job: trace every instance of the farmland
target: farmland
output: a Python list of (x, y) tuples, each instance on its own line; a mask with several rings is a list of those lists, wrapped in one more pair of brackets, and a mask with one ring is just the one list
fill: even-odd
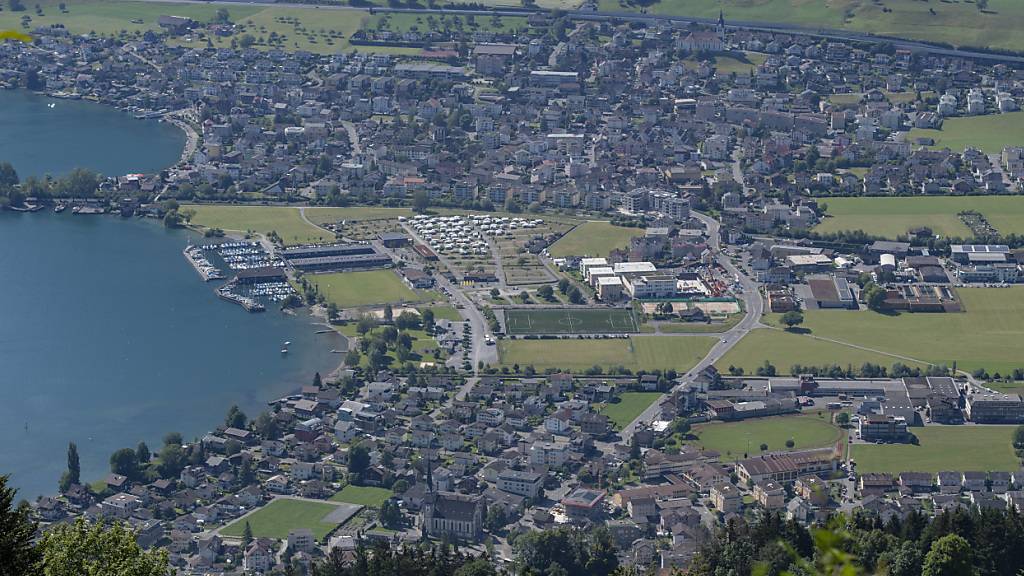
[(318, 502), (286, 498), (280, 498), (274, 500), (265, 506), (225, 527), (220, 531), (224, 536), (241, 537), (248, 522), (254, 536), (281, 539), (287, 538), (290, 530), (301, 528), (309, 528), (317, 540), (321, 540), (330, 532), (345, 520), (350, 510), (343, 506), (327, 502)]
[(616, 309), (576, 309), (568, 308), (559, 310), (546, 309), (530, 310), (507, 310), (505, 314), (507, 331), (511, 334), (574, 334), (597, 333), (631, 333), (637, 330), (636, 322), (630, 310)]
[[(694, 426), (690, 433), (697, 438), (687, 442), (706, 450), (718, 451), (726, 461), (742, 459), (745, 454), (752, 456), (760, 453), (760, 444), (766, 444), (769, 452), (826, 447), (833, 445), (842, 438), (842, 431), (831, 423), (826, 413), (774, 417), (753, 419), (741, 422), (717, 422)], [(785, 445), (788, 440), (793, 440), (793, 447), (789, 448)]]
[(580, 256), (605, 257), (614, 249), (627, 247), (631, 238), (635, 236), (641, 236), (645, 231), (641, 228), (632, 228), (615, 226), (608, 222), (589, 221), (579, 225), (552, 245), (549, 251), (553, 257)]
[(889, 444), (883, 445), (853, 444), (851, 456), (856, 460), (858, 472), (882, 472), (897, 473), (906, 471), (937, 472), (946, 470), (961, 471), (1015, 471), (1019, 469), (1019, 463), (1012, 446), (1013, 426), (928, 426), (912, 429), (920, 444)]
[(826, 218), (815, 228), (816, 232), (834, 232), (842, 230), (862, 230), (869, 234), (892, 238), (906, 234), (909, 229), (921, 226), (930, 227), (935, 234), (950, 237), (970, 237), (970, 232), (957, 215), (962, 210), (975, 210), (983, 214), (995, 228), (1004, 234), (1015, 233), (1024, 233), (1024, 197), (1014, 196), (972, 196), (968, 197), (888, 197), (830, 198), (826, 200), (830, 217)]
[(934, 139), (935, 143), (931, 148), (948, 148), (956, 152), (961, 152), (967, 147), (973, 147), (990, 154), (999, 154), (1005, 146), (1024, 146), (1024, 111), (1011, 113), (953, 118), (945, 118), (941, 130), (923, 129), (912, 129), (907, 136), (912, 141), (917, 138), (925, 137)]
[(539, 370), (554, 368), (581, 371), (598, 365), (606, 369), (621, 366), (631, 369), (674, 369), (678, 371), (688, 370), (707, 354), (716, 339), (708, 337), (665, 337), (638, 336), (630, 338), (604, 339), (586, 339), (504, 340), (498, 343), (502, 366), (532, 365)]
[(376, 270), (372, 271), (323, 274), (311, 274), (304, 276), (326, 299), (340, 307), (345, 308), (405, 302), (418, 302), (424, 300), (416, 292), (406, 286), (398, 277), (396, 273), (390, 270)]
[(1015, 49), (1019, 48), (1021, 41), (1020, 31), (1024, 25), (1024, 5), (1016, 0), (990, 0), (985, 11), (978, 10), (974, 2), (921, 2), (917, 0), (888, 0), (884, 3), (855, 0), (692, 0), (663, 0), (652, 4), (620, 0), (601, 0), (598, 7), (604, 11), (645, 10), (649, 13), (717, 19), (720, 9), (724, 10), (726, 20), (783, 23), (812, 28), (829, 28), (947, 43), (955, 45)]

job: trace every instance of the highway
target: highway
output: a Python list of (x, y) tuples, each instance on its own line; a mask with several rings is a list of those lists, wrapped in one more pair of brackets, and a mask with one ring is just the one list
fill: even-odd
[[(744, 302), (745, 316), (738, 324), (728, 331), (719, 335), (719, 339), (704, 358), (682, 376), (683, 382), (691, 381), (698, 373), (717, 362), (740, 340), (753, 329), (759, 327), (763, 309), (763, 301), (756, 282), (744, 274), (730, 261), (729, 257), (721, 252), (720, 243), (720, 223), (712, 217), (701, 213), (691, 212), (693, 217), (703, 222), (707, 228), (709, 237), (709, 246), (717, 261), (727, 273), (738, 279), (742, 290), (740, 296)], [(667, 394), (656, 400), (634, 420), (620, 431), (620, 437), (624, 443), (629, 443), (638, 426), (653, 421), (658, 414), (658, 406)], [(673, 388), (669, 393), (674, 392), (681, 384)]]

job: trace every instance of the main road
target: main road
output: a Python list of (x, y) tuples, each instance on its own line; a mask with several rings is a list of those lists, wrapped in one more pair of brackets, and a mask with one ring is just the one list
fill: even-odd
[[(721, 252), (720, 239), (720, 223), (713, 217), (693, 211), (691, 215), (705, 224), (709, 237), (709, 246), (718, 264), (737, 281), (741, 290), (740, 296), (745, 305), (745, 316), (738, 324), (728, 331), (718, 335), (719, 339), (704, 358), (681, 377), (683, 383), (676, 386), (668, 393), (671, 393), (691, 380), (704, 369), (715, 364), (749, 332), (760, 325), (760, 319), (763, 313), (763, 303), (758, 284), (732, 263), (729, 257)], [(667, 394), (661, 396), (619, 432), (623, 442), (628, 443), (639, 426), (653, 421), (658, 415), (658, 406)]]

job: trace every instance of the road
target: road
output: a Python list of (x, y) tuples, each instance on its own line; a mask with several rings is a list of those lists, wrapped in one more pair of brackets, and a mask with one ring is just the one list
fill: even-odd
[(351, 121), (342, 120), (341, 123), (348, 135), (352, 148), (353, 157), (361, 155), (362, 151), (360, 140), (356, 127)]
[[(464, 292), (461, 286), (456, 285), (440, 274), (436, 274), (435, 277), (438, 287), (445, 289), (450, 295), (450, 299), (455, 303), (461, 306), (460, 313), (466, 321), (470, 322), (473, 333), (471, 357), (474, 373), (478, 372), (480, 364), (496, 366), (499, 360), (497, 348), (495, 344), (488, 345), (485, 338), (490, 332), (486, 319)], [(403, 222), (400, 226), (417, 242), (424, 245), (429, 245), (411, 226)], [(453, 269), (451, 265), (446, 264), (449, 269)]]
[[(875, 35), (866, 33), (816, 27), (804, 27), (788, 23), (727, 20), (727, 28), (797, 35), (836, 41), (890, 44), (896, 48), (945, 56), (1009, 63), (1024, 63), (1024, 56), (1007, 55), (964, 49), (947, 48), (907, 39)], [(718, 18), (705, 18), (689, 16), (675, 16), (637, 12), (605, 12), (572, 10), (565, 13), (567, 17), (574, 20), (602, 21), (671, 22), (682, 24), (695, 23), (715, 26)], [(532, 14), (547, 14), (551, 11), (541, 9), (519, 9), (513, 8), (486, 10), (464, 10), (437, 8), (395, 8), (374, 6), (373, 13), (447, 14), (495, 16), (528, 16)], [(328, 10), (343, 10), (369, 12), (370, 8), (362, 7), (331, 5), (315, 5), (264, 0), (242, 3), (236, 0), (140, 0), (144, 2), (216, 5), (231, 7), (248, 6), (259, 4), (279, 8), (283, 7)]]
[[(690, 381), (701, 371), (717, 362), (751, 330), (760, 326), (760, 319), (763, 313), (763, 301), (756, 282), (744, 274), (720, 250), (720, 222), (707, 215), (692, 211), (691, 215), (705, 224), (709, 237), (709, 246), (718, 263), (728, 273), (739, 279), (739, 283), (742, 289), (740, 296), (744, 303), (746, 313), (743, 319), (730, 330), (719, 335), (720, 339), (703, 359), (681, 377), (684, 382)], [(667, 393), (655, 401), (635, 419), (619, 432), (624, 443), (629, 443), (639, 424), (652, 422), (658, 415), (658, 406)], [(668, 393), (674, 392), (678, 386)]]

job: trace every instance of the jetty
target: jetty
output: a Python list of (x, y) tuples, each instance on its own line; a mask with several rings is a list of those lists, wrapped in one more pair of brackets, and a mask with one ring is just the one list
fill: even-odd
[(265, 311), (265, 306), (256, 300), (251, 298), (234, 293), (232, 290), (236, 284), (230, 283), (221, 287), (216, 290), (218, 297), (224, 300), (240, 305), (247, 311), (252, 313)]
[(223, 279), (224, 277), (220, 270), (213, 266), (205, 256), (200, 248), (190, 244), (186, 246), (182, 253), (204, 281), (208, 282), (212, 280)]

